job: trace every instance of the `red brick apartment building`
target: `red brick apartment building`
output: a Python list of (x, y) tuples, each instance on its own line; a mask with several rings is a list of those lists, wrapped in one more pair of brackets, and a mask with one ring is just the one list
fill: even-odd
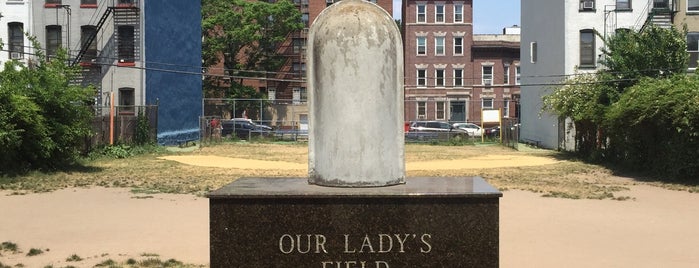
[(473, 35), (473, 0), (451, 1), (430, 1), (402, 0), (402, 25), (405, 61), (405, 120), (443, 120), (457, 122), (481, 122), (481, 109), (501, 109), (504, 118), (518, 118), (519, 85), (519, 28), (511, 28), (501, 35)]
[[(317, 16), (327, 7), (341, 0), (289, 0), (299, 9), (306, 27), (300, 31), (291, 33), (285, 41), (277, 48), (277, 53), (285, 56), (286, 60), (284, 65), (278, 70), (272, 72), (262, 79), (258, 77), (254, 78), (242, 79), (242, 84), (255, 88), (260, 92), (265, 93), (268, 99), (274, 100), (272, 106), (256, 118), (270, 125), (283, 125), (300, 123), (302, 129), (307, 123), (308, 111), (306, 105), (307, 94), (305, 81), (306, 73), (306, 48), (309, 28)], [(228, 114), (223, 107), (228, 105), (221, 101), (212, 100), (210, 105), (204, 105), (218, 108), (205, 108), (206, 115), (219, 115), (225, 118), (243, 116), (239, 111), (234, 114)], [(369, 0), (385, 9), (390, 15), (393, 11), (393, 0)], [(228, 75), (224, 72), (222, 62), (208, 69), (209, 75)], [(230, 87), (230, 79), (226, 78), (218, 85), (222, 87)], [(208, 94), (208, 97), (222, 97), (220, 93)]]
[[(267, 94), (270, 99), (288, 100), (292, 100), (297, 103), (306, 101), (306, 85), (305, 81), (306, 69), (306, 47), (308, 35), (308, 29), (318, 15), (326, 8), (339, 0), (291, 0), (302, 14), (302, 18), (306, 25), (303, 30), (293, 33), (289, 37), (278, 49), (278, 53), (286, 56), (287, 60), (283, 67), (274, 74), (267, 76), (268, 80), (257, 80), (249, 79), (244, 81), (245, 85), (252, 86)], [(393, 5), (392, 0), (370, 0), (391, 14), (393, 11)]]

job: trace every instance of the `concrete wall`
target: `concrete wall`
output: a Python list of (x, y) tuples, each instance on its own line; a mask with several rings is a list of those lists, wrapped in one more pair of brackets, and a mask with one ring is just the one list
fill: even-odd
[(154, 104), (159, 101), (158, 142), (162, 144), (171, 144), (184, 139), (196, 139), (199, 135), (198, 119), (202, 110), (201, 46), (201, 2), (194, 0), (171, 0), (169, 1), (146, 1), (144, 8), (145, 19), (144, 28), (145, 44), (144, 48), (146, 73), (145, 83), (147, 90), (145, 98), (147, 104)]
[[(618, 28), (638, 29), (646, 19), (648, 1), (633, 1), (632, 9), (614, 12), (615, 0), (595, 0), (595, 10), (581, 10), (579, 0), (551, 1), (534, 0), (522, 2), (521, 17), (522, 21), (521, 61), (522, 71), (522, 125), (520, 139), (525, 142), (531, 142), (546, 148), (559, 149), (573, 149), (571, 130), (565, 130), (565, 124), (560, 124), (558, 116), (541, 112), (543, 96), (548, 95), (553, 87), (561, 82), (568, 76), (580, 72), (593, 72), (602, 66), (597, 62), (593, 68), (579, 68), (580, 56), (580, 29), (594, 29), (602, 36), (611, 34)], [(536, 41), (538, 48), (537, 62), (531, 62), (531, 43)], [(598, 36), (595, 41), (596, 55), (601, 55), (601, 49), (605, 43)]]
[(687, 0), (678, 0), (677, 2), (678, 6), (676, 15), (674, 19), (674, 25), (680, 29), (681, 29), (685, 23), (688, 29), (688, 32), (699, 32), (699, 12), (694, 11), (690, 13), (687, 9)]

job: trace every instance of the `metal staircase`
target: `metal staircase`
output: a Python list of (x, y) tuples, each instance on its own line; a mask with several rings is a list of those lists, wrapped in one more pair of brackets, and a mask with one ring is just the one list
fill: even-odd
[(107, 20), (113, 9), (112, 7), (108, 7), (105, 12), (97, 23), (95, 31), (89, 36), (87, 38), (83, 44), (81, 44), (81, 48), (77, 55), (71, 64), (73, 66), (81, 62), (86, 53), (96, 38), (97, 34), (101, 29), (104, 25)]
[(649, 3), (648, 8), (649, 10), (648, 15), (644, 23), (641, 28), (641, 31), (650, 25), (654, 25), (658, 27), (668, 29), (673, 26), (674, 17), (678, 7), (677, 0), (653, 0)]
[[(80, 50), (77, 55), (73, 60), (71, 64), (73, 66), (80, 63), (101, 30), (111, 14), (114, 13), (114, 20), (115, 28), (121, 25), (127, 25), (134, 26), (134, 40), (140, 40), (140, 19), (139, 8), (132, 5), (125, 6), (107, 7), (107, 8), (98, 22), (95, 31), (89, 36), (81, 46)], [(135, 45), (134, 55), (139, 55), (140, 47)]]

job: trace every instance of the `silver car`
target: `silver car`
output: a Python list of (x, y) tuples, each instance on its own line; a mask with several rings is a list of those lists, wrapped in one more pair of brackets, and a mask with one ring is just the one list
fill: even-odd
[(479, 126), (473, 123), (455, 123), (452, 125), (454, 128), (461, 129), (467, 131), (469, 135), (473, 137), (478, 136), (482, 136), (484, 132), (483, 133), (483, 129)]

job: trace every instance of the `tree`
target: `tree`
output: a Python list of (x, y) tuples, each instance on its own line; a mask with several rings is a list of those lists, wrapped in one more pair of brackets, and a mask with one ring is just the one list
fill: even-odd
[[(65, 50), (59, 50), (57, 56), (48, 61), (39, 48), (37, 52), (37, 62), (29, 67), (15, 60), (6, 62), (3, 70), (0, 74), (0, 160), (8, 169), (2, 168), (2, 172), (36, 169), (54, 169), (73, 162), (79, 155), (85, 137), (91, 133), (90, 121), (93, 112), (89, 106), (92, 101), (92, 89), (73, 85), (69, 83), (80, 70), (67, 65), (68, 56)], [(39, 47), (34, 38), (30, 38), (35, 47)]]
[[(278, 72), (285, 63), (287, 59), (282, 53), (285, 47), (281, 45), (291, 40), (286, 40), (290, 33), (303, 29), (302, 15), (294, 5), (287, 0), (283, 0), (272, 3), (261, 1), (231, 0), (202, 0), (202, 13), (203, 19), (202, 26), (204, 35), (203, 48), (203, 60), (205, 66), (212, 66), (222, 62), (227, 74), (233, 77), (229, 87), (223, 94), (226, 98), (264, 99), (263, 93), (243, 84), (243, 77), (263, 77), (268, 72)], [(216, 91), (221, 84), (221, 77), (209, 76), (204, 82), (204, 90), (209, 92)], [(240, 114), (243, 110), (254, 111), (259, 110), (259, 102), (244, 102), (235, 105), (234, 114)]]
[(689, 56), (686, 52), (686, 28), (682, 31), (675, 28), (666, 29), (651, 25), (641, 31), (621, 30), (604, 40), (605, 47), (601, 50), (605, 57), (601, 63), (607, 68), (599, 74), (605, 75), (606, 80), (611, 80), (619, 92), (633, 85), (642, 77), (668, 78), (674, 75), (686, 72)]
[(618, 101), (611, 106), (606, 116), (606, 127), (609, 131), (610, 137), (609, 159), (635, 170), (645, 171), (669, 178), (692, 179), (696, 181), (699, 177), (699, 118), (699, 77), (695, 75), (678, 74), (669, 78), (662, 79), (644, 78), (637, 84), (627, 89)]
[(212, 66), (222, 61), (225, 69), (240, 77), (247, 76), (259, 76), (266, 71), (272, 72), (277, 71), (284, 63), (285, 58), (281, 53), (280, 45), (286, 41), (289, 34), (304, 27), (299, 10), (289, 0), (283, 0), (273, 3), (258, 1), (232, 0), (202, 0), (202, 11), (203, 19), (202, 26), (205, 36), (203, 44), (203, 58), (205, 66)]
[[(571, 118), (575, 123), (576, 151), (587, 158), (598, 159), (603, 158), (608, 160), (623, 159), (630, 153), (628, 144), (637, 142), (640, 137), (627, 132), (629, 126), (620, 123), (624, 120), (638, 120), (639, 114), (621, 112), (624, 107), (634, 107), (627, 103), (620, 108), (614, 105), (621, 99), (629, 100), (626, 91), (635, 85), (643, 78), (664, 79), (685, 73), (689, 56), (686, 51), (685, 33), (674, 28), (666, 29), (650, 26), (640, 32), (621, 30), (604, 40), (605, 46), (602, 50), (605, 56), (602, 62), (606, 68), (593, 74), (579, 75), (566, 80), (563, 86), (555, 88), (551, 94), (544, 97), (544, 109), (565, 118)], [(639, 155), (640, 158), (648, 155)]]

